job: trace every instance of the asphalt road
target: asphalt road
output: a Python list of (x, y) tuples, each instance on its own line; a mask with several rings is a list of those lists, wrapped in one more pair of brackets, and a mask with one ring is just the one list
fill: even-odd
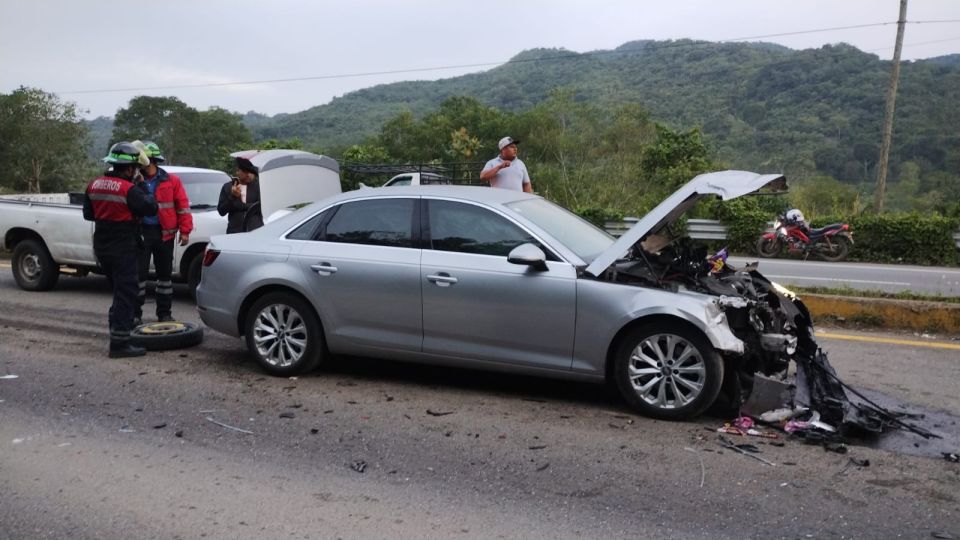
[(832, 263), (810, 260), (806, 261), (790, 259), (768, 259), (744, 257), (730, 257), (730, 262), (739, 267), (751, 262), (759, 261), (759, 271), (771, 279), (785, 285), (795, 285), (809, 287), (849, 288), (864, 290), (878, 290), (888, 292), (911, 291), (918, 294), (948, 296), (960, 296), (960, 268), (926, 267), (921, 266), (842, 262)]
[[(0, 538), (533, 538), (769, 538), (960, 537), (960, 465), (942, 460), (921, 438), (908, 439), (907, 450), (927, 457), (857, 445), (844, 456), (788, 439), (782, 448), (751, 439), (774, 467), (719, 447), (715, 430), (723, 421), (708, 417), (689, 423), (660, 422), (636, 416), (603, 387), (353, 358), (339, 359), (317, 373), (293, 379), (266, 377), (245, 354), (241, 341), (209, 331), (200, 347), (120, 360), (107, 359), (106, 311), (111, 299), (103, 278), (65, 278), (54, 293), (27, 293), (16, 288), (8, 269), (0, 269)], [(960, 369), (957, 341), (863, 334), (861, 343), (836, 330), (821, 341), (841, 376), (862, 387), (943, 412), (936, 430), (956, 432), (960, 403), (956, 390)], [(198, 321), (184, 290), (178, 286), (174, 312), (181, 320)], [(869, 460), (869, 466), (851, 464), (850, 458)]]

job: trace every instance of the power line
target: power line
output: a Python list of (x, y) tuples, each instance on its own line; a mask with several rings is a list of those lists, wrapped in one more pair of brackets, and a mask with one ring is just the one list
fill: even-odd
[[(552, 61), (593, 56), (601, 56), (626, 53), (631, 51), (612, 50), (581, 53), (562, 54), (553, 56), (503, 61), (403, 69), (286, 78), (215, 83), (204, 83), (143, 87), (113, 88), (62, 91), (53, 93), (67, 95), (127, 92), (137, 92), (166, 90), (239, 86), (352, 78), (374, 76), (474, 68), (534, 62)], [(698, 43), (674, 42), (648, 48), (653, 51), (675, 48), (703, 46), (710, 46), (714, 43), (745, 41), (806, 34), (830, 32), (893, 25), (898, 21), (884, 22), (842, 26), (723, 39), (714, 42)], [(951, 23), (960, 22), (960, 19), (951, 20), (909, 21), (913, 23)]]

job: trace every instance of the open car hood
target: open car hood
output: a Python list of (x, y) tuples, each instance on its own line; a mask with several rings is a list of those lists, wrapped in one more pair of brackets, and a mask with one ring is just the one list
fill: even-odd
[(756, 193), (783, 193), (788, 190), (785, 176), (778, 174), (763, 175), (746, 171), (729, 170), (698, 175), (670, 196), (648, 213), (606, 250), (602, 253), (586, 268), (586, 272), (599, 277), (608, 267), (627, 253), (631, 247), (675, 222), (701, 199), (711, 196), (717, 196), (725, 200)]

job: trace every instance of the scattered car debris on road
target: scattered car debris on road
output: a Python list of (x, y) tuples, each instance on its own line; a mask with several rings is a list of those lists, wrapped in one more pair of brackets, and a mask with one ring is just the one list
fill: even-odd
[(209, 416), (205, 418), (206, 420), (222, 427), (243, 433), (248, 434), (254, 434), (254, 432), (241, 428), (229, 425), (218, 421)]
[(447, 415), (452, 414), (455, 412), (453, 411), (434, 411), (430, 409), (426, 409), (426, 413), (432, 416), (443, 416)]
[(693, 453), (698, 457), (700, 466), (701, 474), (699, 487), (702, 488), (704, 487), (705, 479), (705, 468), (702, 456), (694, 449), (689, 447), (685, 447), (684, 450)]
[(17, 375), (11, 374), (6, 375), (0, 376), (0, 380), (5, 379), (16, 379), (20, 377)]
[(368, 464), (362, 460), (351, 462), (350, 467), (351, 469), (359, 473), (364, 473)]
[(722, 435), (718, 435), (719, 440), (718, 444), (723, 447), (759, 461), (770, 466), (776, 466), (776, 464), (752, 453), (740, 448), (730, 440)]
[(284, 418), (289, 419), (295, 418), (295, 413), (290, 411), (284, 411), (286, 412), (281, 412), (279, 415), (280, 418)]
[(960, 463), (960, 453), (948, 453), (944, 452), (943, 455), (944, 459), (950, 462), (956, 463)]

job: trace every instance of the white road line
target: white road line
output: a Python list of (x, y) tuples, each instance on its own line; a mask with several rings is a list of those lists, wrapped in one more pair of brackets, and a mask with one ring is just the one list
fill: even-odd
[(933, 269), (925, 268), (909, 265), (873, 265), (868, 263), (858, 264), (851, 264), (835, 263), (812, 261), (800, 261), (774, 260), (753, 258), (731, 257), (731, 259), (736, 259), (746, 262), (757, 262), (771, 266), (784, 265), (795, 265), (799, 263), (805, 266), (818, 267), (836, 269), (838, 268), (860, 270), (871, 269), (877, 270), (877, 269), (896, 272), (907, 272), (930, 273), (943, 275), (952, 274), (960, 275), (960, 270), (946, 269)]
[(891, 285), (910, 286), (913, 284), (906, 282), (876, 281), (872, 280), (861, 280), (853, 279), (833, 278), (813, 277), (778, 275), (765, 274), (763, 275), (769, 278), (774, 278), (782, 280), (803, 280), (826, 281), (842, 283), (859, 283), (864, 284)]

